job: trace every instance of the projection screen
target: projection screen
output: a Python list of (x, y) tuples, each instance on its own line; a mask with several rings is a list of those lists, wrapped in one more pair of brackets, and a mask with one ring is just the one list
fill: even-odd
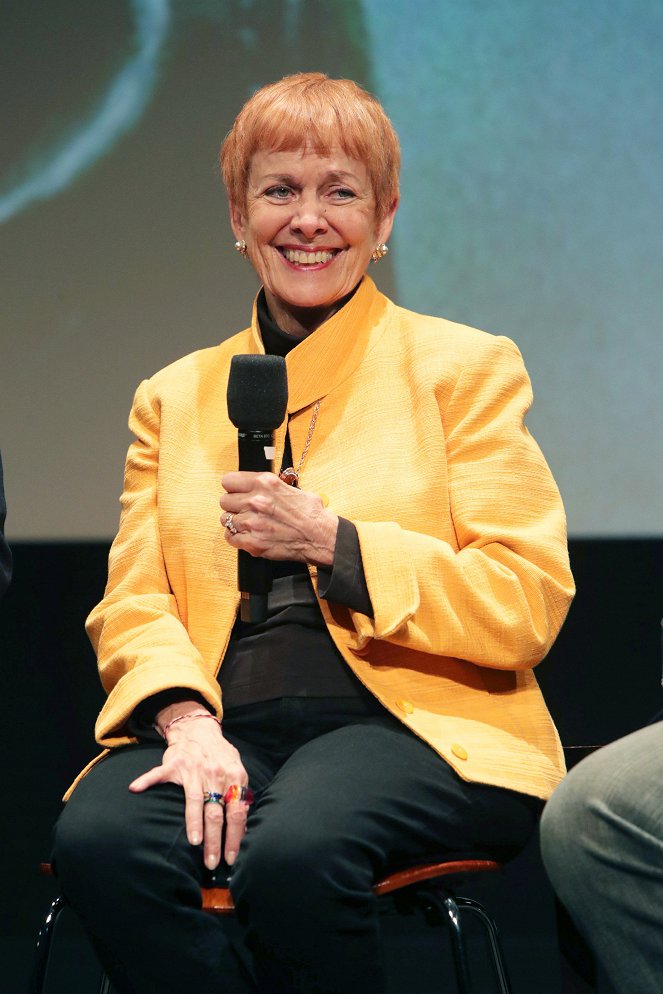
[(247, 325), (257, 285), (248, 265), (235, 254), (216, 159), (218, 146), (243, 100), (259, 85), (290, 72), (314, 69), (354, 78), (378, 95), (394, 122), (403, 146), (402, 200), (388, 258), (370, 271), (384, 292), (403, 305), (511, 337), (522, 349), (536, 397), (527, 423), (547, 456), (565, 500), (572, 536), (660, 535), (663, 528), (662, 402), (661, 397), (663, 282), (662, 90), (663, 8), (659, 0), (484, 0), (437, 2), (378, 0), (224, 2), (217, 0), (120, 0), (116, 2), (8, 0), (0, 13), (4, 62), (0, 186), (3, 262), (0, 442), (5, 468), (10, 540), (107, 539), (116, 531), (130, 403), (139, 381), (188, 351), (214, 344)]

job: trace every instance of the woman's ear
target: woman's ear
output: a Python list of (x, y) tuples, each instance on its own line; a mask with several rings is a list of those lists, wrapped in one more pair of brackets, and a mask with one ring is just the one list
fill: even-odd
[(234, 202), (230, 200), (229, 205), (230, 219), (231, 227), (236, 239), (240, 240), (244, 239), (245, 227), (246, 227), (244, 214)]
[(398, 208), (399, 201), (397, 197), (391, 204), (385, 217), (378, 223), (377, 230), (377, 243), (387, 243), (392, 231), (395, 215)]

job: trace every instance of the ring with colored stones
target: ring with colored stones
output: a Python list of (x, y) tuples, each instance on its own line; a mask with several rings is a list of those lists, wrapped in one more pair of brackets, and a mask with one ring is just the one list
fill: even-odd
[(227, 513), (225, 521), (225, 527), (233, 536), (237, 534), (238, 530), (233, 522), (233, 513)]
[(220, 804), (221, 806), (225, 806), (225, 800), (224, 795), (218, 792), (210, 791), (204, 791), (203, 795), (204, 803), (205, 805), (211, 803)]
[(237, 784), (229, 786), (223, 798), (225, 805), (232, 801), (239, 801), (244, 802), (248, 805), (252, 804), (254, 800), (254, 794), (252, 790), (245, 786), (241, 786)]

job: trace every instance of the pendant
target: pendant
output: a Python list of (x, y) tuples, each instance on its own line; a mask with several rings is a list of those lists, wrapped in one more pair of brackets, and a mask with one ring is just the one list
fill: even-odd
[(290, 486), (298, 487), (299, 481), (299, 474), (295, 471), (294, 467), (289, 467), (280, 472), (279, 477), (283, 482)]

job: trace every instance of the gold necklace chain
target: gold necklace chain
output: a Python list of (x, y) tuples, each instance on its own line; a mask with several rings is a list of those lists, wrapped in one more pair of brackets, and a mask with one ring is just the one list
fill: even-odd
[(305, 444), (300, 457), (296, 471), (293, 466), (284, 469), (279, 475), (280, 479), (288, 485), (298, 487), (303, 465), (309, 449), (315, 428), (320, 407), (320, 400), (316, 400), (314, 404), (312, 415)]

